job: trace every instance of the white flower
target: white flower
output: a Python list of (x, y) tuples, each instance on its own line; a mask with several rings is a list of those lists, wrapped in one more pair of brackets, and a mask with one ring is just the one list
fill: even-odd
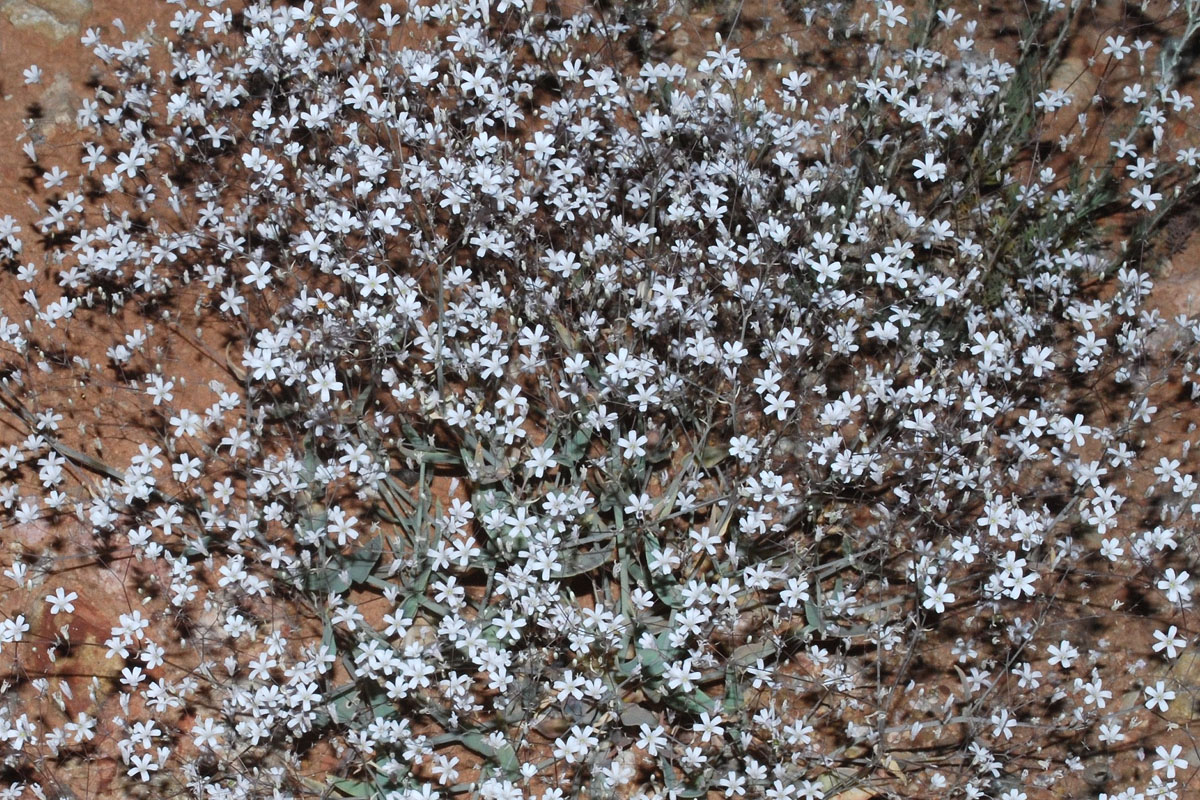
[(643, 492), (639, 494), (632, 494), (628, 495), (624, 509), (625, 513), (635, 516), (639, 520), (641, 519), (654, 508), (654, 502), (649, 493)]
[(1178, 631), (1177, 626), (1171, 625), (1166, 632), (1158, 630), (1154, 631), (1154, 636), (1157, 642), (1151, 647), (1156, 652), (1161, 652), (1165, 650), (1167, 657), (1173, 659), (1177, 657), (1178, 650), (1187, 647), (1187, 640), (1178, 636)]
[(1158, 201), (1162, 201), (1163, 195), (1153, 191), (1152, 185), (1146, 184), (1131, 190), (1131, 196), (1133, 197), (1132, 208), (1137, 209), (1145, 207), (1149, 211), (1153, 211), (1157, 206)]
[(1163, 578), (1156, 582), (1156, 587), (1165, 594), (1170, 603), (1176, 603), (1185, 602), (1190, 599), (1191, 590), (1187, 583), (1190, 577), (1188, 571), (1177, 572), (1172, 568), (1168, 568), (1164, 571)]
[(321, 402), (326, 403), (330, 400), (331, 392), (337, 392), (342, 390), (343, 386), (341, 382), (337, 380), (332, 366), (327, 365), (323, 367), (313, 370), (310, 376), (311, 380), (307, 387), (309, 394), (319, 394)]
[(497, 631), (497, 639), (501, 641), (506, 639), (510, 639), (514, 642), (520, 641), (521, 633), (521, 629), (525, 627), (527, 623), (525, 619), (514, 616), (514, 611), (511, 609), (505, 609), (500, 617), (492, 621)]
[(1169, 707), (1169, 701), (1174, 699), (1176, 695), (1174, 691), (1166, 689), (1163, 681), (1157, 681), (1154, 686), (1147, 686), (1144, 691), (1146, 696), (1145, 707), (1150, 710), (1154, 710), (1156, 706), (1160, 712), (1166, 712)]
[(729, 454), (732, 456), (745, 463), (749, 463), (759, 453), (759, 448), (756, 439), (746, 435), (731, 437), (729, 445)]
[(554, 453), (552, 449), (543, 447), (535, 447), (531, 449), (530, 456), (524, 463), (526, 469), (531, 470), (536, 478), (542, 478), (546, 470), (551, 469), (557, 466), (557, 462), (554, 458)]
[(649, 441), (647, 436), (640, 434), (636, 431), (630, 431), (623, 436), (619, 438), (617, 444), (623, 451), (622, 456), (627, 459), (634, 458), (638, 458), (646, 455), (646, 451), (644, 447)]
[(340, 25), (344, 22), (353, 25), (357, 20), (357, 16), (354, 12), (358, 4), (352, 0), (334, 0), (333, 6), (325, 6), (321, 11), (329, 18), (328, 23), (331, 27), (336, 27)]
[(731, 798), (736, 795), (740, 797), (745, 796), (747, 779), (737, 769), (729, 769), (718, 782), (718, 786), (724, 788), (724, 793), (726, 798)]
[(721, 736), (724, 732), (724, 728), (721, 724), (722, 718), (720, 714), (713, 714), (706, 711), (701, 713), (700, 721), (693, 724), (692, 730), (701, 734), (701, 742), (708, 743), (713, 736)]
[(260, 262), (251, 260), (245, 265), (249, 274), (243, 278), (243, 283), (253, 285), (256, 289), (261, 290), (265, 288), (271, 283), (272, 279), (270, 274), (274, 266), (268, 262)]
[(1092, 433), (1092, 427), (1085, 424), (1083, 415), (1077, 413), (1073, 421), (1064, 416), (1057, 419), (1053, 427), (1054, 432), (1064, 444), (1070, 445), (1073, 441), (1076, 446), (1083, 447), (1086, 437)]
[(566, 740), (559, 738), (555, 740), (554, 755), (558, 758), (562, 758), (569, 764), (581, 761), (594, 748), (599, 744), (599, 737), (595, 735), (595, 729), (589, 725), (582, 726), (573, 725)]
[(203, 463), (200, 458), (191, 456), (187, 453), (182, 453), (178, 462), (172, 464), (172, 471), (176, 480), (182, 483), (199, 478), (201, 474)]
[(993, 736), (1002, 736), (1007, 740), (1011, 739), (1013, 735), (1013, 730), (1017, 724), (1016, 720), (1011, 717), (1007, 708), (1002, 708), (999, 713), (995, 713), (991, 716), (990, 720), (994, 727), (993, 732)]
[(327, 531), (336, 537), (339, 546), (345, 546), (348, 542), (357, 539), (359, 535), (353, 525), (358, 521), (356, 517), (347, 515), (345, 511), (339, 506), (333, 506), (328, 511)]
[(131, 777), (137, 777), (140, 781), (144, 782), (148, 780), (151, 773), (159, 770), (160, 766), (156, 763), (152, 754), (133, 755), (130, 759), (130, 766), (126, 773)]
[(146, 394), (153, 398), (153, 404), (157, 406), (164, 402), (170, 402), (174, 396), (172, 392), (175, 385), (173, 381), (164, 381), (162, 377), (158, 375), (152, 375), (149, 379), (150, 386), (147, 387)]
[(693, 670), (692, 659), (688, 658), (681, 661), (677, 661), (669, 663), (664, 672), (664, 676), (670, 689), (680, 689), (687, 694), (695, 690), (695, 682), (701, 678), (701, 673)]
[(301, 255), (308, 255), (310, 262), (316, 263), (322, 255), (331, 253), (333, 248), (326, 240), (327, 234), (323, 231), (318, 232), (315, 236), (308, 229), (300, 234), (298, 242), (295, 247), (296, 252)]
[(905, 10), (904, 6), (900, 6), (893, 3), (892, 0), (885, 0), (879, 11), (880, 18), (887, 24), (888, 28), (893, 28), (898, 24), (902, 26), (907, 25), (908, 21), (904, 14)]
[(1183, 748), (1178, 744), (1173, 744), (1169, 750), (1164, 746), (1158, 746), (1155, 751), (1159, 758), (1152, 765), (1155, 771), (1165, 770), (1167, 780), (1174, 780), (1177, 769), (1186, 769), (1190, 762), (1180, 757)]
[(947, 169), (946, 165), (937, 162), (935, 154), (927, 151), (923, 159), (913, 159), (912, 164), (915, 168), (914, 175), (917, 180), (927, 180), (930, 182), (935, 183), (943, 179)]
[(927, 583), (924, 588), (925, 599), (923, 603), (924, 608), (933, 610), (937, 613), (944, 613), (946, 603), (953, 603), (956, 598), (954, 594), (948, 590), (948, 586), (946, 580), (940, 580), (936, 586)]
[(199, 720), (192, 726), (191, 733), (196, 748), (202, 748), (206, 747), (216, 750), (220, 748), (220, 738), (226, 731), (225, 726), (208, 716)]
[(1112, 56), (1116, 60), (1121, 61), (1131, 50), (1129, 46), (1125, 44), (1125, 37), (1121, 35), (1115, 37), (1110, 35), (1106, 37), (1106, 45), (1102, 51), (1103, 54)]
[(555, 148), (555, 139), (552, 134), (544, 131), (538, 131), (533, 134), (532, 141), (529, 141), (524, 144), (524, 149), (532, 154), (533, 158), (539, 162), (547, 161), (554, 152)]
[(1097, 674), (1092, 681), (1086, 682), (1076, 679), (1076, 688), (1082, 688), (1084, 692), (1084, 701), (1086, 705), (1096, 705), (1098, 709), (1102, 709), (1106, 707), (1107, 701), (1112, 698), (1112, 691), (1103, 688), (1103, 681)]
[(1079, 652), (1068, 640), (1062, 640), (1059, 645), (1049, 645), (1048, 650), (1051, 656), (1048, 662), (1050, 666), (1061, 664), (1062, 668), (1069, 669), (1079, 656)]
[(136, 147), (128, 153), (120, 153), (117, 157), (118, 165), (115, 171), (116, 176), (124, 172), (132, 179), (137, 173), (139, 168), (146, 164), (146, 159)]
[(1055, 367), (1051, 357), (1054, 351), (1049, 347), (1030, 346), (1026, 349), (1022, 359), (1024, 364), (1030, 367), (1034, 377), (1041, 378), (1045, 372), (1052, 371)]
[(1127, 165), (1126, 169), (1132, 179), (1140, 181), (1148, 180), (1154, 177), (1154, 172), (1158, 165), (1157, 161), (1152, 160), (1148, 162), (1142, 157), (1138, 157), (1136, 163)]
[(1100, 725), (1099, 740), (1105, 744), (1114, 744), (1124, 740), (1126, 737), (1121, 731), (1121, 726), (1115, 722), (1110, 723), (1103, 723)]
[(387, 294), (387, 281), (386, 277), (379, 274), (376, 264), (370, 264), (367, 269), (367, 274), (356, 274), (355, 279), (360, 289), (365, 297), (369, 297), (374, 294), (383, 295)]
[(14, 619), (0, 621), (0, 644), (13, 643), (22, 641), (24, 633), (29, 631), (30, 627), (23, 615), (17, 615)]
[(75, 743), (82, 743), (86, 741), (90, 741), (94, 738), (97, 721), (89, 716), (84, 712), (79, 711), (74, 722), (69, 722), (64, 726), (67, 731), (73, 735)]
[(77, 599), (79, 595), (73, 591), (65, 593), (63, 587), (58, 587), (53, 595), (46, 595), (45, 601), (51, 605), (50, 612), (53, 615), (63, 612), (71, 613), (75, 611), (75, 607), (73, 601)]
[(786, 390), (781, 390), (777, 393), (767, 393), (764, 398), (765, 403), (764, 412), (769, 416), (774, 414), (779, 421), (786, 419), (788, 412), (796, 407), (796, 401), (790, 398), (790, 393)]

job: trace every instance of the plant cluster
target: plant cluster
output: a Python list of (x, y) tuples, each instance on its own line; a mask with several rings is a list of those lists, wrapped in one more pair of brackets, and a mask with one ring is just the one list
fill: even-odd
[[(1110, 35), (1095, 58), (1112, 65), (1108, 116), (1052, 129), (1072, 97), (1049, 81), (1087, 4), (1053, 0), (1033, 9), (1008, 56), (981, 55), (978, 24), (951, 7), (907, 8), (891, 1), (806, 8), (797, 36), (827, 37), (864, 55), (865, 72), (833, 79), (813, 69), (755, 75), (738, 47), (718, 38), (692, 68), (663, 54), (654, 27), (671, 9), (508, 0), (390, 4), (178, 2), (163, 50), (149, 34), (112, 44), (85, 34), (107, 73), (77, 117), (88, 138), (77, 161), (50, 164), (31, 140), (25, 150), (44, 196), (33, 231), (0, 218), (0, 260), (25, 294), (0, 322), (7, 366), (2, 393), (24, 438), (2, 449), (0, 499), (16, 524), (78, 519), (100, 560), (125, 552), (162, 568), (161, 604), (175, 622), (165, 641), (138, 607), (120, 614), (104, 643), (121, 709), (111, 740), (95, 741), (96, 716), (53, 717), (0, 705), (0, 748), (14, 797), (46, 787), (58, 763), (106, 754), (118, 760), (129, 791), (213, 798), (352, 796), (393, 799), (610, 797), (834, 798), (861, 786), (901, 795), (1022, 800), (1085, 771), (1084, 754), (1149, 747), (1144, 778), (1103, 785), (1111, 798), (1183, 797), (1187, 738), (1160, 725), (1180, 687), (1157, 679), (1130, 706), (1112, 698), (1118, 667), (1105, 645), (1067, 633), (1092, 585), (1130, 587), (1165, 620), (1144, 663), (1174, 662), (1192, 651), (1197, 479), (1187, 466), (1190, 440), (1154, 447), (1158, 407), (1189, 406), (1200, 388), (1200, 319), (1165, 320), (1145, 303), (1153, 286), (1142, 246), (1195, 191), (1200, 150), (1175, 126), (1195, 105), (1182, 90), (1200, 21), (1196, 2), (1142, 9), (1177, 35), (1158, 43)], [(120, 464), (67, 443), (80, 412), (31, 402), (67, 378), (112, 382), (145, 414)], [(12, 563), (6, 578), (59, 624), (87, 598), (35, 590), (59, 561), (33, 558)], [(0, 621), (0, 652), (21, 682), (35, 647), (70, 648), (69, 625), (47, 642), (29, 638), (30, 610)], [(120, 328), (95, 364), (73, 354), (64, 334), (109, 318)], [(223, 377), (172, 369), (172, 346), (204, 351)], [(51, 256), (28, 263), (22, 238), (40, 235)], [(304, 771), (321, 746), (338, 759), (323, 775)], [(1122, 247), (1111, 247), (1099, 223), (1120, 217)]]

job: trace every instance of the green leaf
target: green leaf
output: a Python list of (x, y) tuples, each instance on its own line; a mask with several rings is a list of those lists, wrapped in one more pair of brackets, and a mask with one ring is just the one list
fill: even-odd
[(365, 582), (379, 560), (383, 548), (381, 536), (375, 536), (346, 558), (344, 568), (348, 569), (352, 583), (360, 583)]
[(638, 561), (630, 558), (624, 566), (624, 570), (633, 580), (636, 586), (643, 589), (650, 589), (652, 585), (646, 575), (646, 572)]
[(520, 763), (512, 745), (506, 742), (499, 748), (492, 747), (481, 733), (473, 732), (453, 737), (464, 746), (482, 756), (495, 762), (508, 775), (514, 775), (519, 773)]
[(624, 707), (620, 714), (621, 724), (627, 727), (636, 728), (645, 723), (652, 728), (659, 724), (659, 716), (639, 704), (629, 704)]
[(669, 447), (662, 447), (648, 452), (645, 458), (646, 464), (659, 464), (669, 459), (671, 455), (671, 451)]
[(587, 451), (592, 435), (591, 427), (584, 426), (575, 432), (571, 439), (563, 445), (562, 449), (556, 454), (555, 458), (559, 463), (568, 468), (574, 468)]
[[(672, 765), (670, 759), (665, 754), (660, 756), (660, 765), (664, 778), (664, 782), (671, 796), (682, 798), (697, 798), (707, 794), (706, 787), (700, 786), (686, 787), (675, 774), (675, 769)], [(697, 771), (696, 775), (701, 774)]]
[(711, 446), (707, 446), (701, 452), (699, 462), (704, 469), (711, 469), (728, 457), (729, 453), (727, 447)]
[(342, 796), (351, 797), (369, 798), (375, 796), (375, 790), (373, 784), (360, 781), (346, 779), (334, 780), (332, 785), (335, 790), (341, 793)]
[(562, 342), (567, 346), (569, 352), (579, 352), (578, 347), (579, 343), (578, 336), (567, 327), (559, 320), (556, 317), (551, 323)]
[(377, 692), (372, 700), (371, 704), (376, 717), (388, 718), (394, 714), (396, 709), (392, 701), (385, 692)]
[(679, 710), (696, 715), (706, 712), (712, 713), (716, 707), (716, 702), (703, 691), (697, 689), (690, 695), (668, 694), (667, 703)]
[(331, 594), (342, 594), (348, 591), (353, 584), (367, 582), (382, 552), (382, 542), (379, 536), (373, 538), (367, 544), (348, 555), (336, 555), (323, 570), (313, 571), (309, 589), (327, 592)]
[(823, 633), (825, 626), (819, 608), (813, 603), (809, 601), (805, 601), (805, 609), (806, 619), (809, 626), (819, 633)]
[(637, 663), (641, 665), (643, 675), (657, 678), (662, 676), (666, 669), (666, 665), (663, 655), (659, 650), (651, 648), (639, 648), (637, 651)]
[(776, 646), (767, 639), (741, 645), (733, 650), (731, 661), (734, 664), (743, 668), (755, 664), (759, 658), (766, 658), (776, 652)]
[(354, 692), (342, 696), (333, 702), (334, 721), (340, 724), (345, 723), (353, 719), (363, 710), (364, 706), (361, 700)]
[(592, 572), (608, 563), (612, 556), (611, 548), (603, 548), (575, 554), (568, 565), (559, 573), (557, 577), (571, 577)]
[(735, 714), (744, 706), (744, 694), (742, 682), (739, 678), (734, 662), (730, 662), (726, 667), (725, 676), (725, 693), (722, 704), (723, 712), (730, 715)]
[(680, 787), (680, 782), (676, 776), (674, 768), (667, 756), (664, 754), (660, 756), (660, 765), (666, 787), (672, 792), (677, 791)]
[(334, 634), (334, 630), (331, 622), (326, 621), (324, 627), (322, 638), (322, 649), (337, 656), (338, 651)]
[(672, 511), (684, 477), (690, 473), (693, 460), (690, 454), (681, 466), (672, 482), (663, 493), (651, 512), (650, 519), (661, 519), (669, 515)]
[(481, 485), (488, 485), (500, 483), (510, 476), (512, 472), (511, 466), (506, 459), (499, 457), (490, 450), (483, 447), (482, 443), (478, 443), (473, 454), (465, 448), (460, 448), (462, 463), (466, 468), (472, 480)]
[[(683, 597), (678, 585), (670, 575), (665, 575), (654, 569), (650, 574), (651, 585), (657, 597), (672, 608), (679, 609), (683, 607)], [(646, 543), (645, 548), (648, 557), (660, 555), (663, 549), (656, 536), (647, 532), (643, 537)]]
[(358, 395), (354, 402), (355, 416), (361, 419), (364, 415), (364, 410), (371, 393), (371, 384), (368, 382), (366, 386)]

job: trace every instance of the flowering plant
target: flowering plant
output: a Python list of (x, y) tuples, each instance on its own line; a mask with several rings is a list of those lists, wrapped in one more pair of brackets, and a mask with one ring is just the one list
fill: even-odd
[[(883, 3), (805, 8), (773, 52), (774, 75), (754, 75), (732, 12), (692, 66), (665, 53), (674, 7), (469, 2), (395, 5), (178, 2), (164, 53), (149, 34), (115, 45), (84, 35), (111, 77), (77, 115), (87, 138), (79, 164), (47, 165), (32, 141), (26, 151), (47, 195), (33, 230), (48, 238), (45, 266), (25, 265), (19, 221), (0, 219), (0, 256), (30, 288), (0, 324), (9, 369), (0, 390), (24, 439), (4, 448), (4, 506), (20, 525), (75, 519), (89, 531), (74, 555), (103, 567), (119, 554), (138, 562), (146, 612), (130, 602), (106, 633), (105, 670), (75, 717), (71, 683), (47, 664), (63, 719), (0, 711), (4, 764), (38, 795), (70, 759), (113, 758), (128, 791), (212, 797), (686, 797), (849, 798), (866, 789), (899, 795), (1028, 798), (1075, 777), (1133, 796), (1178, 796), (1188, 761), (1180, 736), (1162, 726), (1185, 688), (1169, 664), (1189, 653), (1197, 480), (1187, 467), (1192, 429), (1167, 435), (1159, 408), (1189, 408), (1196, 395), (1200, 320), (1150, 311), (1152, 236), (1192, 199), (1199, 180), (1186, 83), (1200, 12), (1192, 2), (1142, 10), (1179, 34), (1159, 43), (1108, 36), (1096, 90), (1118, 104), (1101, 120), (1078, 114), (1057, 76), (1088, 7), (1053, 0), (1031, 10), (1019, 37), (953, 10)], [(109, 382), (141, 416), (120, 459), (71, 443), (92, 422), (53, 400), (66, 378)], [(1142, 645), (1164, 676), (1135, 687), (1104, 639), (1086, 639), (1095, 597), (1116, 612), (1124, 602), (1164, 623)], [(11, 584), (53, 619), (77, 612), (80, 593), (37, 588), (66, 562), (38, 553), (7, 564)], [(26, 676), (38, 648), (72, 653), (71, 626), (30, 635), (31, 609), (0, 621), (0, 651)], [(1159, 757), (1148, 777), (1088, 772), (1087, 751), (1116, 752), (1143, 725)], [(72, 358), (70, 329), (104, 332), (105, 361)], [(825, 37), (856, 54), (818, 71), (799, 56)], [(104, 741), (94, 741), (98, 709), (108, 709)], [(78, 191), (52, 193), (77, 171)]]

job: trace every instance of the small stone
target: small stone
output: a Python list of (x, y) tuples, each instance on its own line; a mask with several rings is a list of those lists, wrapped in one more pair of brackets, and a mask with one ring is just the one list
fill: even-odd
[(0, 11), (15, 27), (32, 31), (57, 41), (61, 41), (80, 32), (78, 23), (65, 22), (58, 19), (50, 12), (25, 0), (5, 0), (0, 7)]
[(90, 14), (93, 8), (91, 0), (31, 0), (32, 4), (48, 12), (57, 19), (62, 22), (79, 24)]
[(69, 76), (65, 73), (59, 72), (55, 76), (52, 84), (47, 88), (42, 97), (41, 102), (44, 118), (52, 124), (59, 125), (70, 123), (75, 119), (76, 112), (79, 106), (79, 99), (73, 90)]
[(831, 800), (870, 800), (878, 796), (874, 790), (861, 787), (855, 787), (839, 793), (833, 796)]
[(403, 637), (403, 641), (405, 648), (415, 644), (423, 648), (427, 648), (436, 643), (437, 639), (436, 631), (433, 628), (423, 617), (417, 617), (412, 624)]
[(1068, 104), (1043, 118), (1042, 140), (1049, 142), (1057, 142), (1060, 137), (1065, 135), (1078, 134), (1080, 130), (1079, 116), (1091, 113), (1094, 109), (1093, 98), (1099, 87), (1099, 79), (1088, 67), (1085, 60), (1074, 57), (1066, 57), (1060, 64), (1049, 80), (1049, 89), (1063, 91), (1069, 99)]
[(1180, 724), (1188, 724), (1197, 718), (1196, 705), (1200, 683), (1200, 655), (1188, 649), (1181, 654), (1166, 672), (1170, 687), (1176, 692), (1176, 697), (1170, 704), (1164, 715), (1169, 719)]

